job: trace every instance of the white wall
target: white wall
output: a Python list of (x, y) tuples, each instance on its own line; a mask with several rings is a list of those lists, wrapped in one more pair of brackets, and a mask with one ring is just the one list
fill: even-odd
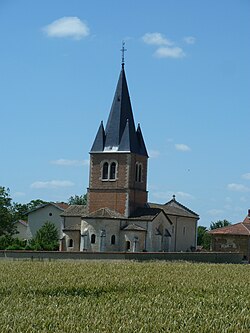
[(59, 238), (63, 237), (62, 236), (62, 223), (63, 221), (61, 216), (60, 215), (63, 211), (60, 209), (50, 204), (47, 205), (34, 211), (29, 213), (28, 216), (28, 222), (30, 229), (32, 237), (34, 237), (37, 231), (48, 221), (48, 222), (52, 222), (57, 228), (59, 233)]

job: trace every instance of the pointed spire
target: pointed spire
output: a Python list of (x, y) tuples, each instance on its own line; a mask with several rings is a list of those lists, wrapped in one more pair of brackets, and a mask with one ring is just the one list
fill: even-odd
[(95, 151), (95, 152), (99, 151), (99, 152), (103, 151), (104, 147), (105, 137), (105, 133), (103, 125), (103, 121), (102, 120), (100, 125), (94, 141), (93, 145), (91, 149), (91, 152)]
[(148, 155), (145, 143), (143, 137), (140, 126), (140, 124), (138, 124), (137, 130), (136, 132), (138, 140), (139, 146), (140, 155), (147, 156), (148, 158)]
[(130, 135), (135, 137), (135, 127), (130, 98), (126, 78), (124, 68), (122, 68), (120, 74), (115, 94), (112, 105), (107, 124), (105, 130), (106, 136), (105, 149), (110, 150), (118, 149), (128, 119), (129, 123)]
[(148, 157), (146, 148), (140, 128), (140, 125), (136, 131), (134, 120), (130, 99), (124, 68), (124, 59), (123, 57), (122, 67), (116, 89), (113, 101), (108, 119), (105, 130), (102, 123), (101, 124), (92, 147), (91, 152), (98, 152), (102, 151), (107, 152), (125, 152), (123, 151), (134, 153)]
[(131, 145), (129, 131), (129, 120), (127, 119), (126, 127), (125, 127), (120, 143), (119, 147), (119, 151), (131, 151)]

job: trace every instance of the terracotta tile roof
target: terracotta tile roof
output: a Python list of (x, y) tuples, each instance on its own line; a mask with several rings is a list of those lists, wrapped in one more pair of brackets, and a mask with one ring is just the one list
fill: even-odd
[(70, 206), (66, 203), (60, 202), (53, 203), (55, 202), (50, 202), (40, 205), (33, 209), (27, 212), (27, 214), (31, 213), (35, 211), (50, 205), (52, 205), (63, 211), (69, 207)]
[(248, 216), (247, 215), (243, 221), (244, 224), (250, 224), (250, 217)]
[(107, 218), (124, 218), (124, 216), (117, 212), (110, 209), (106, 207), (107, 208), (101, 208), (96, 211), (93, 212), (83, 216), (83, 217), (100, 218), (106, 217)]
[(241, 222), (239, 223), (228, 226), (212, 230), (208, 232), (209, 234), (216, 235), (243, 235), (250, 236), (250, 223)]
[(51, 204), (57, 207), (62, 209), (63, 210), (67, 209), (69, 206), (69, 204), (62, 202), (57, 202), (55, 203), (51, 202)]
[(129, 224), (122, 229), (122, 230), (131, 231), (147, 231), (146, 229), (133, 223), (131, 224)]
[(71, 205), (60, 215), (63, 216), (80, 216), (80, 217), (85, 214), (86, 214), (87, 208), (86, 206), (82, 205)]

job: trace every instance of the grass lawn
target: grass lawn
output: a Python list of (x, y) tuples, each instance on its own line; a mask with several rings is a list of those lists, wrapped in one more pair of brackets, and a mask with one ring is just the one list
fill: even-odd
[(192, 333), (199, 332), (217, 333), (230, 332), (250, 332), (250, 265), (202, 264), (179, 262), (154, 262), (140, 263), (136, 262), (72, 261), (34, 262), (26, 261), (9, 261), (1, 260), (0, 265), (0, 333), (51, 332), (55, 333), (116, 332), (128, 333), (143, 332), (188, 332)]

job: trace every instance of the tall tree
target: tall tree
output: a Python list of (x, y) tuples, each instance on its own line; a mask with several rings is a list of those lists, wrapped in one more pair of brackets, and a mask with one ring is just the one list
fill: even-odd
[(37, 200), (32, 200), (28, 203), (26, 204), (22, 204), (14, 202), (12, 205), (11, 212), (12, 210), (12, 218), (13, 222), (19, 220), (27, 220), (27, 217), (28, 219), (27, 213), (33, 209), (37, 208), (39, 206), (47, 203), (47, 202), (40, 199), (35, 199)]
[(207, 227), (203, 226), (198, 226), (197, 233), (197, 244), (198, 246), (202, 246), (204, 249), (208, 250), (210, 249), (211, 239), (211, 235), (206, 232), (208, 231)]
[(87, 194), (82, 195), (78, 196), (79, 195), (71, 196), (68, 200), (68, 204), (71, 205), (87, 205)]
[(58, 231), (56, 227), (53, 223), (49, 222), (45, 222), (45, 223), (37, 232), (31, 243), (32, 246), (42, 250), (58, 250), (59, 244), (59, 236)]
[(12, 200), (9, 194), (9, 189), (4, 187), (0, 186), (0, 236), (8, 235), (12, 235), (16, 233), (16, 231), (12, 218), (12, 204), (11, 202)]
[(214, 230), (215, 229), (220, 228), (231, 225), (231, 224), (228, 220), (224, 219), (225, 220), (219, 220), (215, 222), (211, 222), (210, 225), (210, 230)]
[(198, 226), (197, 231), (197, 245), (199, 246), (203, 246), (204, 236), (206, 234), (207, 230), (208, 229), (204, 226)]

